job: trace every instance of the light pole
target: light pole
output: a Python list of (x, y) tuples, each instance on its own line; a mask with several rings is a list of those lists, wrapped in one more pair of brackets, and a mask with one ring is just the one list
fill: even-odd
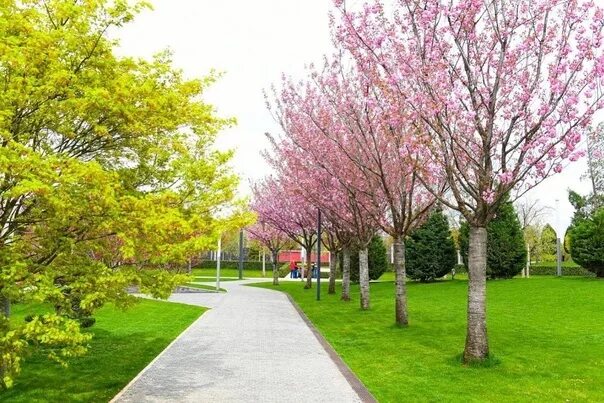
[(318, 302), (320, 299), (320, 282), (321, 274), (320, 276), (321, 260), (321, 235), (322, 231), (321, 224), (321, 211), (322, 210), (318, 209), (318, 215), (317, 238), (317, 298), (316, 296)]
[(556, 243), (557, 265), (557, 276), (562, 276), (561, 261), (561, 248), (560, 233), (561, 231), (559, 207), (559, 199), (556, 199), (556, 221), (557, 225), (556, 232)]
[(217, 259), (216, 274), (216, 291), (219, 292), (220, 290), (220, 281), (221, 251), (221, 240), (222, 234), (220, 234), (218, 241)]
[(243, 229), (240, 230), (239, 239), (239, 260), (238, 264), (239, 276), (239, 280), (243, 280)]
[(263, 278), (266, 277), (266, 273), (265, 256), (265, 248), (266, 247), (262, 246), (262, 274)]

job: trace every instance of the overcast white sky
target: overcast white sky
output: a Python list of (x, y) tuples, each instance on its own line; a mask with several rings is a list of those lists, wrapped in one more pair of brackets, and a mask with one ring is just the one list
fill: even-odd
[[(222, 116), (235, 116), (238, 120), (237, 127), (224, 131), (219, 138), (219, 147), (236, 149), (234, 168), (242, 177), (242, 192), (247, 192), (249, 181), (265, 176), (269, 171), (259, 152), (267, 146), (264, 133), (279, 130), (265, 107), (263, 91), (279, 81), (282, 73), (296, 76), (302, 73), (305, 64), (318, 61), (330, 48), (328, 17), (331, 0), (153, 0), (154, 10), (145, 12), (119, 32), (121, 43), (120, 54), (147, 57), (163, 49), (173, 50), (175, 67), (181, 68), (189, 78), (203, 76), (213, 68), (226, 74), (206, 95), (206, 100), (215, 105)], [(565, 228), (574, 210), (567, 200), (568, 187), (584, 193), (589, 190), (588, 183), (579, 179), (586, 168), (585, 160), (570, 165), (562, 174), (552, 177), (530, 192), (527, 197), (538, 200), (544, 205), (555, 207), (555, 200), (560, 199), (560, 225)], [(556, 218), (554, 213), (544, 220), (556, 225)]]

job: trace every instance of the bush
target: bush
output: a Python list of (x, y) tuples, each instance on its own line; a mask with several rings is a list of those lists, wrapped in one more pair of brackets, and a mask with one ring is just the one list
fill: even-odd
[(80, 327), (83, 328), (87, 328), (91, 327), (95, 324), (96, 320), (94, 317), (84, 317), (79, 319)]
[(570, 247), (572, 256), (575, 261), (598, 277), (604, 277), (604, 208), (600, 208), (594, 212), (591, 216), (576, 221), (570, 233), (571, 237)]
[[(513, 206), (511, 202), (504, 202), (501, 206), (495, 217), (487, 227), (487, 276), (492, 279), (497, 278), (511, 278), (520, 273), (525, 266), (526, 262), (526, 252), (522, 230)], [(460, 233), (460, 241), (462, 258), (467, 267), (468, 262), (469, 240), (469, 226), (467, 222), (461, 224)]]
[[(550, 275), (555, 276), (557, 273), (557, 269), (555, 265), (530, 265), (530, 275)], [(562, 266), (562, 276), (593, 276), (594, 274), (580, 266)]]
[(440, 208), (432, 213), (424, 224), (411, 233), (410, 237), (406, 241), (406, 269), (408, 277), (425, 282), (429, 282), (441, 277), (448, 273), (455, 267), (457, 260), (457, 256), (455, 246), (451, 237), (449, 225), (447, 219)]
[[(384, 244), (382, 238), (376, 235), (372, 239), (368, 247), (368, 254), (369, 276), (370, 280), (377, 280), (387, 269), (388, 264), (387, 261), (387, 252)], [(350, 257), (351, 260), (350, 265), (350, 278), (352, 282), (359, 282), (359, 257), (358, 250), (352, 250)], [(340, 261), (340, 267), (342, 267), (342, 261)]]

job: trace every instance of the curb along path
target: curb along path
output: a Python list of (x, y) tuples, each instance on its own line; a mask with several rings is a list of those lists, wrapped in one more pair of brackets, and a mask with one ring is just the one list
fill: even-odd
[(350, 402), (373, 401), (372, 397), (329, 347), (318, 334), (317, 337), (284, 293), (242, 285), (259, 281), (255, 279), (223, 283), (227, 293), (221, 294), (194, 293), (173, 295), (170, 300), (212, 308), (194, 323), (114, 398), (115, 402), (294, 402)]

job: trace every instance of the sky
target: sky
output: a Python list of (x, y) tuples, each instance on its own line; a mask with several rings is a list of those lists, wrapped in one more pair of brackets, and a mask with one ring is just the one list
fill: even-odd
[[(261, 151), (268, 147), (265, 132), (278, 132), (279, 128), (266, 108), (263, 92), (269, 90), (272, 84), (278, 84), (283, 73), (297, 77), (303, 74), (305, 65), (319, 61), (330, 50), (329, 18), (330, 0), (152, 0), (153, 10), (144, 12), (116, 34), (121, 42), (118, 54), (148, 58), (161, 50), (170, 49), (173, 53), (174, 65), (191, 78), (204, 76), (212, 69), (225, 73), (223, 77), (205, 93), (205, 101), (214, 105), (221, 116), (238, 118), (238, 126), (222, 131), (216, 145), (223, 149), (236, 149), (232, 167), (242, 177), (241, 194), (249, 193), (249, 183), (271, 172), (261, 155)], [(563, 231), (570, 222), (573, 210), (566, 193), (569, 188), (584, 194), (589, 191), (589, 184), (579, 179), (586, 170), (585, 159), (568, 166), (561, 174), (553, 176), (524, 196), (552, 209), (542, 220)]]

